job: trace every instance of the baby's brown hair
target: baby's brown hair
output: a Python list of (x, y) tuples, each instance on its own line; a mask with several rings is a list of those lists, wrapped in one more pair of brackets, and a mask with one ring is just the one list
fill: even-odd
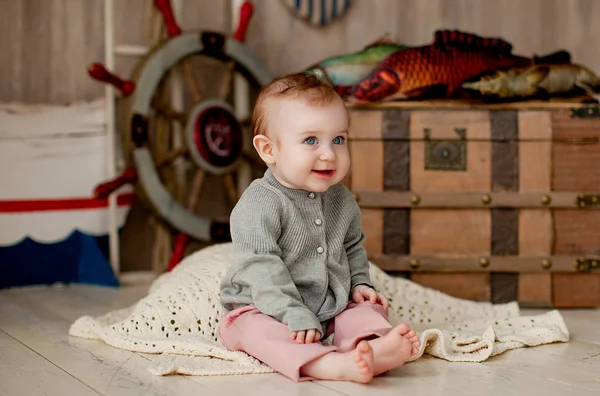
[(261, 90), (255, 104), (252, 120), (253, 135), (266, 135), (268, 122), (266, 114), (266, 104), (270, 99), (283, 98), (302, 98), (312, 105), (326, 105), (339, 96), (332, 86), (311, 73), (307, 72), (297, 72), (276, 78)]

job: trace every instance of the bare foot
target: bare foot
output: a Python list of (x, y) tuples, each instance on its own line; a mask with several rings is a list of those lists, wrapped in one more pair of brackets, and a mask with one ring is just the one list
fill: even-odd
[(385, 336), (369, 341), (373, 348), (375, 363), (374, 377), (375, 376), (400, 366), (410, 359), (412, 355), (415, 355), (418, 351), (420, 344), (419, 338), (414, 331), (409, 329), (408, 325), (403, 323), (395, 327)]
[(368, 383), (372, 380), (374, 373), (374, 357), (373, 350), (367, 341), (361, 341), (354, 350), (345, 353), (331, 352), (303, 366), (300, 371), (302, 375), (324, 380), (336, 380), (351, 381), (361, 383)]
[(412, 348), (411, 355), (415, 355), (418, 353), (420, 345), (420, 339), (419, 337), (414, 330), (411, 330), (407, 333), (403, 335), (410, 340), (412, 345)]

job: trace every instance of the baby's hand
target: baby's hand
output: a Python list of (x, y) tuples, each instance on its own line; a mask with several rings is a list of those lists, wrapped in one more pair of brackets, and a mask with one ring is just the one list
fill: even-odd
[(315, 329), (311, 329), (309, 330), (295, 331), (290, 334), (290, 338), (294, 340), (298, 343), (304, 343), (308, 344), (309, 343), (318, 342), (321, 337), (321, 332)]
[(372, 304), (379, 303), (383, 306), (385, 312), (389, 311), (388, 310), (388, 301), (386, 297), (382, 293), (378, 293), (373, 289), (365, 285), (358, 285), (353, 289), (352, 296), (352, 301), (358, 304), (362, 302), (367, 300), (371, 302)]

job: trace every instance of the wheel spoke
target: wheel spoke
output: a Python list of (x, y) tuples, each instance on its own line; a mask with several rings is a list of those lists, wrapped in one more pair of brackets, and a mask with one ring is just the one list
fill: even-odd
[(243, 193), (252, 182), (252, 165), (249, 161), (242, 160), (238, 166), (237, 177), (238, 178), (237, 187), (238, 194)]
[(203, 96), (201, 92), (199, 83), (194, 73), (191, 61), (188, 58), (182, 61), (184, 72), (187, 82), (191, 88), (194, 101), (198, 103), (202, 100)]
[(225, 101), (227, 96), (230, 91), (231, 82), (233, 74), (233, 70), (235, 65), (235, 61), (229, 60), (226, 64), (225, 74), (219, 92), (219, 98)]
[(195, 172), (191, 187), (189, 191), (187, 202), (187, 207), (189, 211), (195, 212), (200, 196), (201, 189), (204, 179), (205, 173), (203, 169), (199, 168)]
[(182, 112), (178, 111), (174, 109), (170, 106), (162, 103), (156, 103), (152, 106), (157, 112), (167, 117), (177, 121), (184, 125), (187, 123), (187, 116)]
[(238, 195), (237, 188), (236, 188), (232, 173), (227, 173), (224, 177), (225, 187), (227, 191), (227, 194), (231, 204), (234, 205), (236, 204), (238, 199)]
[(186, 147), (181, 147), (174, 150), (169, 153), (162, 159), (156, 163), (156, 168), (161, 168), (171, 163), (180, 156), (185, 155), (189, 152), (188, 151)]
[(259, 158), (258, 159), (252, 156), (250, 153), (243, 151), (241, 154), (241, 158), (252, 166), (258, 166), (256, 167), (264, 166), (264, 162)]

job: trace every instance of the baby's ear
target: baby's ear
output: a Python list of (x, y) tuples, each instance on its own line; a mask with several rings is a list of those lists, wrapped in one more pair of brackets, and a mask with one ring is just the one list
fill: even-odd
[(275, 164), (275, 155), (277, 148), (274, 142), (268, 137), (260, 134), (253, 137), (253, 145), (256, 150), (261, 158), (267, 165), (271, 165)]

